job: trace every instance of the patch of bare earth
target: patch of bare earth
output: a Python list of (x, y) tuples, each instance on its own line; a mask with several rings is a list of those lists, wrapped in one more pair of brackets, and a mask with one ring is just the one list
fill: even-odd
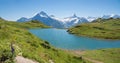
[(18, 63), (40, 63), (35, 61), (34, 61), (30, 59), (25, 58), (21, 56), (17, 56), (15, 59), (15, 62)]

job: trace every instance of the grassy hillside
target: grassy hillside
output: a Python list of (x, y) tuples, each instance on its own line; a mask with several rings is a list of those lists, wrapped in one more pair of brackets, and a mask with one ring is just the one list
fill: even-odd
[(1, 26), (2, 25), (7, 25), (12, 26), (18, 28), (25, 28), (23, 29), (35, 28), (39, 27), (40, 28), (48, 28), (50, 26), (47, 26), (38, 21), (33, 20), (28, 22), (23, 22), (25, 23), (21, 22), (18, 22), (20, 23), (11, 21), (6, 21), (2, 19), (0, 21)]
[(93, 37), (97, 38), (110, 39), (120, 39), (120, 19), (99, 19), (91, 23), (87, 23), (79, 25), (76, 26), (69, 29), (68, 31), (69, 33), (78, 35), (83, 36)]
[(100, 61), (104, 63), (120, 63), (120, 48), (117, 48), (113, 49), (108, 49), (94, 50), (90, 51), (92, 50), (88, 51), (87, 51), (83, 54), (83, 58), (84, 57), (96, 60)]
[[(44, 28), (49, 27), (35, 21), (23, 23), (11, 22), (6, 21), (2, 19), (0, 19), (0, 63), (3, 61), (5, 63), (13, 63), (13, 60), (16, 55), (21, 55), (28, 58), (35, 60), (41, 63), (50, 63), (49, 61), (51, 60), (56, 63), (81, 63), (85, 62), (84, 60), (80, 59), (78, 58), (80, 57), (76, 57), (64, 51), (59, 49), (55, 49), (54, 47), (50, 46), (51, 45), (47, 42), (40, 39), (36, 37), (25, 29), (39, 27)], [(15, 50), (15, 51), (14, 55), (12, 55), (10, 46), (11, 44), (12, 43)]]

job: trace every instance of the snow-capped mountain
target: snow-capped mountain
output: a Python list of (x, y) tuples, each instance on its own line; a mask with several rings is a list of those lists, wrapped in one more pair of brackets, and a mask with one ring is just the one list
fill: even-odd
[(61, 19), (56, 17), (52, 15), (51, 18), (52, 18), (59, 21), (60, 22), (62, 22), (65, 28), (66, 28), (77, 25), (77, 24), (89, 22), (88, 21), (86, 18), (82, 17), (75, 16), (77, 15), (75, 14), (72, 16)]
[(50, 15), (51, 18), (56, 20), (60, 22), (62, 22), (62, 19), (58, 18), (53, 15)]
[(120, 15), (118, 15), (112, 14), (111, 17), (114, 18), (120, 18)]
[(73, 26), (77, 24), (88, 22), (86, 18), (82, 17), (77, 17), (75, 13), (73, 16), (72, 16), (61, 19), (54, 16), (55, 15), (50, 15), (50, 16), (45, 13), (46, 12), (41, 11), (41, 12), (37, 14), (31, 18), (28, 19), (28, 18), (23, 17), (17, 20), (19, 22), (24, 22), (32, 20), (37, 20), (49, 26), (51, 26), (57, 28), (67, 28)]
[(120, 18), (120, 15), (110, 14), (112, 15), (104, 15), (100, 18), (104, 19), (115, 18)]
[(108, 19), (111, 18), (111, 15), (104, 15), (100, 18), (104, 19)]
[(51, 26), (57, 28), (63, 28), (63, 24), (60, 22), (54, 19), (53, 19), (46, 14), (45, 12), (41, 11), (41, 12), (37, 14), (31, 18), (27, 19), (28, 18), (22, 18), (16, 21), (21, 22), (25, 22), (29, 20), (37, 20), (45, 24), (46, 25)]
[(41, 12), (34, 16), (35, 18), (37, 15), (38, 19), (39, 17), (44, 18), (49, 18), (49, 16), (43, 11), (41, 11)]
[(87, 17), (86, 19), (90, 22), (94, 21), (95, 20), (99, 18), (97, 17)]
[(50, 15), (50, 16), (46, 13), (42, 11), (41, 12), (37, 14), (31, 18), (27, 18), (23, 17), (17, 20), (19, 22), (24, 22), (32, 20), (37, 20), (49, 26), (51, 26), (57, 28), (66, 28), (77, 25), (78, 24), (89, 22), (91, 22), (99, 18), (105, 19), (114, 18), (120, 18), (120, 15), (114, 15), (116, 14), (108, 15), (104, 15), (101, 17), (90, 17), (84, 18), (86, 17), (79, 17), (75, 15), (77, 14), (75, 14), (72, 16), (64, 18), (58, 18), (53, 15)]
[(77, 15), (75, 13), (74, 15), (66, 18), (64, 18), (62, 22), (66, 22), (64, 23), (66, 27), (68, 27), (75, 26), (75, 25), (88, 22), (88, 20), (86, 18), (82, 17), (75, 16)]
[(53, 19), (44, 12), (43, 11), (39, 13), (30, 19), (35, 20), (37, 20), (49, 26), (51, 26), (57, 28), (63, 28), (64, 27), (62, 23), (54, 19)]

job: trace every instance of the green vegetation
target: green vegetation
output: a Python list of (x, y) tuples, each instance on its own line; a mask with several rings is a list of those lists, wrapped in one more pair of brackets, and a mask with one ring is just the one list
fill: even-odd
[[(37, 21), (33, 21), (22, 23), (8, 21), (1, 19), (0, 20), (0, 63), (14, 63), (14, 58), (18, 55), (22, 55), (24, 57), (32, 59), (38, 61), (40, 63), (51, 63), (48, 61), (52, 60), (55, 63), (93, 63), (88, 60), (84, 59), (84, 57), (96, 60), (107, 63), (120, 63), (119, 61), (120, 55), (119, 56), (120, 50), (120, 48), (112, 49), (105, 49), (85, 51), (81, 56), (77, 55), (77, 56), (66, 51), (59, 49), (57, 49), (50, 45), (49, 42), (45, 41), (42, 40), (38, 38), (32, 34), (28, 31), (27, 30), (27, 29), (32, 28), (37, 28), (35, 27), (44, 28), (48, 28), (48, 26), (46, 26), (43, 24)], [(110, 30), (112, 30), (116, 32), (118, 34), (117, 32), (119, 32), (119, 19), (112, 19), (112, 20), (103, 22), (95, 22), (88, 24), (84, 24), (77, 26), (76, 25), (76, 29), (84, 25), (84, 26), (89, 27), (87, 26), (93, 25), (89, 28), (92, 28), (94, 25), (92, 24), (98, 24), (100, 25), (96, 25), (96, 27), (100, 26), (102, 24), (107, 24), (106, 27), (102, 26), (105, 28), (103, 29), (108, 29), (110, 33)], [(10, 46), (11, 44), (12, 43), (15, 50), (15, 52), (12, 56), (11, 48)], [(111, 28), (107, 27), (107, 26), (112, 26)], [(114, 21), (114, 25), (113, 23), (113, 20), (116, 20)], [(72, 31), (74, 29), (73, 27)], [(87, 30), (87, 28), (84, 29)], [(83, 58), (80, 57), (82, 56)], [(94, 28), (93, 29), (94, 31)], [(106, 30), (105, 31), (106, 33)]]
[(120, 63), (120, 48), (116, 48), (114, 49), (104, 49), (98, 50), (94, 50), (90, 51), (92, 50), (88, 51), (85, 51), (84, 55), (83, 53), (83, 57), (84, 57), (96, 60), (100, 61), (104, 63)]
[(38, 28), (49, 28), (49, 27), (45, 25), (38, 21), (32, 20), (33, 21), (23, 22), (18, 22), (20, 23), (11, 21), (5, 21), (1, 20), (0, 23), (1, 21), (1, 25), (7, 25), (12, 26), (18, 28), (22, 28), (27, 29), (40, 27)]
[(108, 39), (120, 39), (120, 19), (114, 19), (110, 18), (112, 19), (96, 19), (98, 20), (91, 22), (93, 23), (87, 23), (78, 25), (69, 29), (68, 31), (69, 33), (78, 35), (83, 36), (93, 37), (97, 38)]
[[(6, 21), (2, 19), (0, 19), (0, 63), (2, 62), (5, 63), (14, 63), (13, 58), (14, 60), (15, 56), (20, 55), (24, 56), (24, 57), (32, 59), (37, 61), (41, 63), (50, 63), (49, 60), (51, 60), (56, 63), (81, 63), (85, 62), (84, 60), (77, 57), (73, 55), (69, 54), (69, 53), (59, 49), (56, 49), (49, 44), (49, 43), (38, 38), (26, 30), (26, 29), (38, 27), (42, 28), (46, 28), (49, 26), (46, 26), (36, 21), (27, 22), (25, 23), (21, 23)], [(14, 55), (12, 55), (10, 46), (11, 44), (12, 43), (15, 50), (15, 51)]]

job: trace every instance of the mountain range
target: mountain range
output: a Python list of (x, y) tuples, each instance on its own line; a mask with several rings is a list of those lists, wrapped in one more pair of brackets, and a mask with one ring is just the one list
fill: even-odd
[(97, 19), (98, 18), (106, 19), (113, 18), (120, 18), (120, 16), (118, 15), (112, 15), (114, 14), (110, 15), (105, 15), (101, 17), (79, 17), (75, 14), (72, 14), (74, 15), (69, 17), (63, 18), (61, 19), (54, 16), (55, 15), (50, 15), (50, 16), (46, 13), (43, 11), (41, 11), (41, 12), (30, 18), (27, 18), (23, 17), (17, 20), (17, 22), (26, 22), (32, 20), (37, 20), (45, 24), (46, 25), (56, 28), (68, 28), (72, 26), (74, 26), (78, 24), (84, 23), (91, 22)]

